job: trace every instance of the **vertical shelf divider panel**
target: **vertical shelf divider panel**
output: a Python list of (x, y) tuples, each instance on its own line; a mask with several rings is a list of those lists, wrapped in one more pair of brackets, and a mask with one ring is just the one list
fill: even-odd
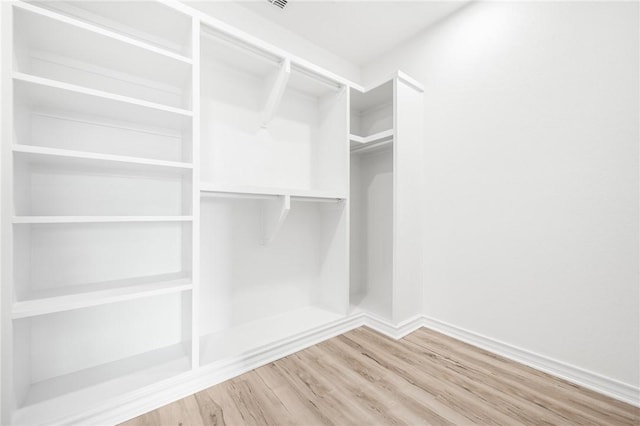
[(394, 79), (394, 111), (395, 137), (398, 142), (393, 144), (394, 174), (394, 196), (393, 207), (394, 211), (393, 244), (393, 322), (399, 323), (422, 312), (422, 244), (420, 239), (416, 239), (415, 235), (422, 235), (421, 189), (424, 181), (422, 168), (416, 158), (422, 158), (423, 146), (423, 104), (424, 94), (421, 85), (399, 71)]
[(193, 65), (192, 72), (192, 99), (193, 117), (191, 133), (191, 144), (193, 168), (192, 181), (192, 230), (191, 267), (193, 284), (191, 310), (191, 344), (192, 370), (197, 369), (200, 365), (200, 249), (200, 157), (201, 135), (200, 130), (201, 110), (200, 106), (201, 74), (200, 66), (201, 60), (201, 23), (199, 19), (192, 17), (191, 48)]
[(0, 424), (11, 424), (13, 414), (17, 405), (14, 389), (14, 367), (16, 363), (13, 354), (13, 322), (10, 317), (12, 301), (14, 297), (13, 280), (14, 273), (13, 232), (13, 226), (11, 220), (14, 211), (13, 200), (13, 169), (11, 147), (14, 137), (14, 124), (12, 71), (13, 67), (13, 8), (9, 2), (0, 2), (0, 89), (2, 94), (0, 101), (0, 254)]

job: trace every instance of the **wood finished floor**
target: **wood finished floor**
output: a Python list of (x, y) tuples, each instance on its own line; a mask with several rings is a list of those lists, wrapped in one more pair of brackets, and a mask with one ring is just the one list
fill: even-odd
[(604, 396), (424, 328), (396, 342), (368, 328), (363, 327), (319, 344), (126, 422), (125, 426), (160, 425), (166, 426), (247, 425), (465, 425), (471, 424), (494, 425), (640, 425), (640, 409)]

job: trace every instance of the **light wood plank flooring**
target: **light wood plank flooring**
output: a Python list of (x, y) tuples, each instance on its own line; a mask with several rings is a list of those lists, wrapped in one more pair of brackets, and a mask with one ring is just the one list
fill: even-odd
[(424, 328), (396, 341), (363, 327), (304, 350), (181, 400), (126, 422), (125, 426), (162, 425), (200, 426), (209, 425), (435, 425), (516, 425), (520, 424), (537, 425), (640, 425), (640, 409), (604, 396)]

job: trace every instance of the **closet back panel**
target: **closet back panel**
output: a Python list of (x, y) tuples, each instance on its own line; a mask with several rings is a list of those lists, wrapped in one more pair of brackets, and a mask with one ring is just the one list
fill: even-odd
[(267, 129), (261, 127), (262, 97), (264, 83), (261, 79), (235, 72), (224, 75), (211, 67), (206, 67), (203, 73), (202, 116), (202, 145), (201, 152), (202, 180), (226, 184), (275, 187), (290, 187), (292, 182), (296, 182), (296, 187), (307, 188), (311, 187), (311, 146), (317, 124), (315, 101), (294, 94), (283, 97), (278, 116), (274, 118)]
[[(344, 148), (346, 141), (346, 95), (338, 89), (321, 98), (287, 87), (272, 120), (263, 127), (263, 110), (267, 94), (271, 88), (268, 83), (273, 74), (278, 72), (278, 63), (262, 64), (254, 70), (239, 69), (217, 59), (204, 50), (202, 61), (202, 89), (201, 112), (202, 117), (201, 176), (203, 181), (228, 185), (307, 189), (338, 190), (346, 184), (347, 162)], [(240, 58), (237, 65), (245, 65)]]
[(375, 134), (393, 128), (393, 107), (392, 103), (386, 103), (366, 111), (361, 111), (351, 110), (351, 133), (363, 137)]
[(187, 144), (187, 132), (183, 133), (149, 126), (144, 126), (85, 114), (80, 111), (63, 111), (54, 109), (28, 108), (17, 100), (14, 116), (14, 143), (80, 151), (171, 161), (191, 161)]
[(120, 172), (108, 169), (101, 169), (81, 164), (67, 165), (49, 164), (45, 161), (28, 162), (19, 160), (15, 164), (15, 168), (26, 168), (25, 172), (16, 171), (15, 192), (22, 195), (16, 198), (16, 215), (48, 216), (121, 215), (190, 215), (191, 203), (183, 194), (191, 194), (191, 181), (179, 175), (151, 174), (142, 175), (126, 171)]
[(335, 292), (334, 283), (325, 282), (324, 278), (328, 277), (326, 269), (339, 266), (326, 259), (331, 257), (332, 244), (335, 233), (341, 231), (337, 226), (344, 212), (344, 208), (331, 209), (307, 202), (292, 202), (292, 208), (280, 230), (271, 243), (263, 244), (262, 203), (271, 201), (263, 200), (224, 199), (209, 197), (202, 200), (201, 219), (201, 334), (212, 333), (247, 322), (312, 305), (332, 309), (320, 299), (318, 291), (334, 291), (321, 298), (344, 303), (345, 298), (340, 292), (345, 283)]
[[(168, 50), (190, 56), (190, 34), (191, 18), (180, 13), (158, 2), (150, 1), (83, 1), (35, 1), (37, 5), (93, 24), (101, 27)], [(154, 19), (148, 19), (151, 15)]]
[(393, 81), (389, 81), (364, 93), (351, 88), (351, 100), (350, 104), (351, 110), (351, 114), (350, 133), (364, 137), (387, 130), (394, 128), (393, 115), (393, 106), (394, 88)]
[(351, 297), (356, 304), (361, 304), (377, 314), (389, 318), (391, 314), (392, 303), (393, 269), (393, 157), (391, 148), (352, 156), (351, 167), (352, 182), (351, 187)]
[(183, 342), (182, 323), (184, 313), (181, 293), (139, 300), (40, 316), (34, 318), (19, 320), (28, 324), (30, 351), (22, 353), (18, 347), (16, 355), (30, 354), (30, 382), (34, 383), (122, 359)]
[(312, 145), (312, 156), (313, 160), (311, 166), (312, 188), (346, 193), (348, 177), (349, 146), (348, 135), (348, 111), (347, 90), (326, 95), (319, 99), (318, 119), (319, 123), (317, 136)]
[[(78, 391), (90, 389), (91, 398), (85, 398), (83, 394), (76, 395), (90, 406), (100, 403), (100, 396), (110, 398), (119, 396), (118, 386), (90, 387), (110, 381), (120, 381), (120, 386), (132, 386), (131, 391), (161, 373), (165, 378), (188, 370), (189, 336), (184, 334), (183, 329), (190, 324), (190, 298), (182, 294), (170, 294), (141, 300), (125, 302), (17, 320), (14, 329), (14, 357), (19, 360), (14, 379), (16, 398), (19, 406), (29, 406), (45, 401), (45, 411), (56, 408), (55, 398)], [(62, 406), (56, 411), (80, 411), (82, 406)], [(139, 371), (147, 372), (136, 376)]]
[(108, 281), (126, 280), (139, 277), (167, 274), (180, 274), (189, 269), (190, 242), (184, 243), (184, 235), (190, 235), (190, 224), (172, 223), (120, 223), (104, 224), (46, 224), (16, 225), (14, 239), (16, 282), (16, 293), (18, 300), (26, 298), (29, 294), (50, 289), (77, 286)]
[(119, 40), (21, 8), (15, 8), (15, 28), (14, 32), (15, 54), (14, 70), (20, 72), (45, 78), (176, 107), (189, 107), (187, 92), (190, 74), (190, 64)]

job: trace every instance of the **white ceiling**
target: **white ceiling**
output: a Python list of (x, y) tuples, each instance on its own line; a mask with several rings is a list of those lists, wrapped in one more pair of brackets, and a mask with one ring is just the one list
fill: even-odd
[(285, 9), (280, 9), (264, 0), (255, 1), (239, 0), (239, 4), (257, 14), (291, 31), (357, 65), (364, 65), (395, 46), (417, 34), (427, 27), (468, 3), (468, 1), (350, 1), (327, 0), (321, 1), (290, 0)]

